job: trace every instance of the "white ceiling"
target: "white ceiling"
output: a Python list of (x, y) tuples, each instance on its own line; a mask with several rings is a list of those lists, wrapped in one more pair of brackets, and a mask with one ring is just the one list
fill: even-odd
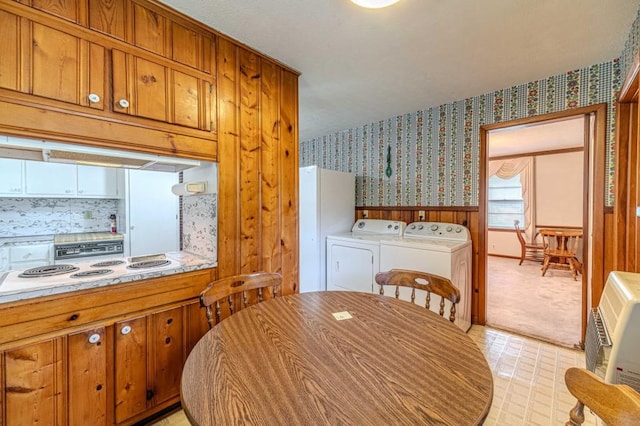
[(503, 129), (490, 131), (488, 135), (488, 157), (495, 157), (527, 153), (548, 151), (571, 148), (584, 147), (584, 117), (581, 115), (574, 118), (556, 121), (545, 122), (541, 124), (522, 126), (516, 126)]
[(301, 141), (417, 110), (458, 100), (611, 60), (619, 56), (640, 4), (640, 0), (404, 0), (391, 7), (382, 9), (363, 9), (346, 0), (161, 0), (166, 4), (301, 72), (299, 84), (300, 136)]

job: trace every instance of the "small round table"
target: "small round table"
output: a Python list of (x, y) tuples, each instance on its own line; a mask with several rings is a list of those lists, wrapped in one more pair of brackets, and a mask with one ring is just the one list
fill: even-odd
[(252, 306), (224, 320), (205, 335), (195, 346), (184, 367), (181, 386), (182, 407), (192, 424), (203, 425), (250, 424), (254, 425), (367, 424), (434, 424), (467, 425), (482, 424), (492, 403), (493, 389), (492, 375), (486, 360), (471, 338), (447, 320), (422, 307), (390, 297), (357, 292), (318, 292), (285, 296)]

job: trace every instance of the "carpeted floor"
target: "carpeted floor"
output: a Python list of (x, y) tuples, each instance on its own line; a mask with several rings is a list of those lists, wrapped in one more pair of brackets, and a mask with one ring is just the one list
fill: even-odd
[(487, 325), (568, 347), (572, 347), (581, 340), (581, 275), (575, 282), (569, 271), (548, 269), (545, 277), (541, 277), (540, 264), (526, 260), (520, 267), (517, 259), (488, 256), (487, 312)]

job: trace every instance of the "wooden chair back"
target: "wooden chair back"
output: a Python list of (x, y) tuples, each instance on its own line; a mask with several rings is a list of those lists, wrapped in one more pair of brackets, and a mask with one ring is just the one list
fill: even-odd
[(538, 244), (534, 242), (527, 242), (523, 236), (521, 228), (519, 226), (519, 220), (514, 220), (514, 226), (516, 233), (516, 235), (521, 247), (521, 253), (519, 265), (521, 265), (524, 260), (530, 260), (540, 262), (544, 259), (543, 258), (544, 244)]
[(551, 264), (552, 266), (569, 268), (575, 281), (577, 278), (577, 273), (581, 272), (582, 267), (577, 258), (577, 254), (582, 236), (582, 230), (562, 229), (542, 229), (539, 232), (542, 237), (544, 246), (545, 246), (542, 270), (543, 277)]
[(583, 368), (570, 367), (565, 373), (565, 382), (569, 391), (578, 401), (569, 414), (570, 419), (566, 422), (564, 426), (581, 426), (584, 421), (584, 407), (586, 406), (606, 424), (610, 426), (635, 425), (640, 425), (640, 394), (627, 385), (616, 385), (606, 383), (593, 373)]
[(249, 304), (248, 291), (257, 289), (257, 303), (263, 302), (263, 290), (266, 288), (272, 288), (272, 296), (277, 297), (278, 293), (278, 289), (282, 283), (282, 276), (278, 273), (258, 272), (256, 273), (235, 275), (212, 282), (200, 293), (200, 301), (201, 307), (205, 308), (207, 318), (210, 328), (212, 328), (221, 321), (221, 313), (220, 302), (226, 299), (229, 307), (229, 314), (232, 315), (236, 310), (234, 303), (234, 296), (242, 292), (242, 308), (246, 308)]
[(396, 269), (378, 273), (375, 278), (377, 284), (380, 285), (380, 294), (384, 296), (384, 286), (395, 286), (395, 297), (399, 299), (400, 293), (400, 287), (406, 287), (411, 288), (411, 302), (415, 304), (416, 290), (422, 290), (426, 292), (425, 308), (430, 309), (431, 297), (431, 292), (441, 297), (439, 308), (439, 314), (444, 317), (445, 300), (449, 300), (451, 304), (449, 315), (449, 320), (454, 323), (456, 312), (456, 305), (460, 300), (460, 290), (448, 279), (437, 275), (424, 272)]

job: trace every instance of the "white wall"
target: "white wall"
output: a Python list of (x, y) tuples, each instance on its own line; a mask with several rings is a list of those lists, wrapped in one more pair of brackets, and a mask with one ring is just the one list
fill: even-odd
[(545, 227), (552, 226), (556, 227), (565, 226), (582, 226), (583, 210), (583, 170), (584, 152), (571, 152), (559, 154), (539, 156), (535, 157), (536, 203), (536, 225)]
[[(583, 204), (583, 170), (584, 152), (575, 152), (543, 155), (535, 156), (535, 167), (536, 213), (535, 224), (540, 227), (582, 226)], [(515, 232), (488, 231), (488, 254), (497, 255), (519, 257), (521, 250)]]

